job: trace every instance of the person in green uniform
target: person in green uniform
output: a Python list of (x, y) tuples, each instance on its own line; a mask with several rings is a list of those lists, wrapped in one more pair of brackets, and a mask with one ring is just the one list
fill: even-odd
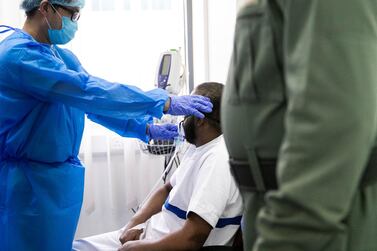
[(377, 0), (313, 0), (309, 1), (295, 0), (261, 0), (244, 8), (238, 13), (234, 50), (228, 80), (222, 101), (222, 126), (229, 153), (232, 170), (240, 188), (245, 204), (243, 223), (245, 251), (377, 251), (377, 143)]

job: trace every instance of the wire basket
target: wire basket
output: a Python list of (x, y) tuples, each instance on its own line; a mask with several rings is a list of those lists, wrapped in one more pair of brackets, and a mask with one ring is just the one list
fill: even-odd
[(173, 154), (176, 148), (176, 142), (173, 140), (152, 140), (148, 143), (140, 142), (139, 145), (142, 152), (147, 154), (160, 155), (169, 155)]

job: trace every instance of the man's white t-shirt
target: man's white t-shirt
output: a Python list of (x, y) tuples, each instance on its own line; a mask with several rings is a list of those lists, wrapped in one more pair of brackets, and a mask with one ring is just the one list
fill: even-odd
[[(204, 245), (206, 246), (219, 245), (231, 245), (235, 234), (239, 227), (243, 208), (242, 201), (240, 193), (230, 172), (230, 168), (228, 162), (228, 155), (223, 136), (219, 137), (204, 145), (196, 148), (195, 146), (190, 145), (183, 157), (179, 167), (172, 177), (170, 181), (173, 187), (169, 194), (169, 196), (162, 208), (162, 211), (151, 217), (146, 226), (144, 239), (159, 239), (182, 228), (185, 222), (188, 212), (192, 212), (198, 215), (213, 227), (213, 229)], [(102, 234), (78, 240), (73, 243), (73, 250), (78, 251), (100, 251), (115, 250), (121, 247), (119, 240), (120, 235), (123, 233), (123, 229), (120, 230)]]
[(192, 212), (198, 215), (213, 227), (205, 245), (230, 245), (237, 230), (240, 224), (242, 213), (242, 201), (240, 193), (230, 172), (230, 168), (228, 162), (228, 154), (222, 134), (217, 138), (202, 146), (198, 147), (191, 145), (186, 152), (178, 169), (171, 178), (170, 182), (173, 187), (163, 207), (161, 212), (152, 217), (146, 229), (146, 239), (158, 239), (183, 227), (188, 213)]

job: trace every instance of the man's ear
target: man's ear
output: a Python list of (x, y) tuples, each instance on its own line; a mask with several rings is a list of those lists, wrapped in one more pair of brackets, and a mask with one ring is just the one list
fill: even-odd
[(39, 12), (44, 16), (46, 16), (48, 11), (49, 5), (48, 1), (42, 1), (39, 8)]

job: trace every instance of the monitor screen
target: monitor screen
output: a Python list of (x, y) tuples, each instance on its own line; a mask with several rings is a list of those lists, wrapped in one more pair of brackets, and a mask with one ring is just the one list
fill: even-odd
[(162, 68), (161, 73), (161, 75), (168, 75), (171, 62), (171, 55), (165, 55), (163, 58)]

